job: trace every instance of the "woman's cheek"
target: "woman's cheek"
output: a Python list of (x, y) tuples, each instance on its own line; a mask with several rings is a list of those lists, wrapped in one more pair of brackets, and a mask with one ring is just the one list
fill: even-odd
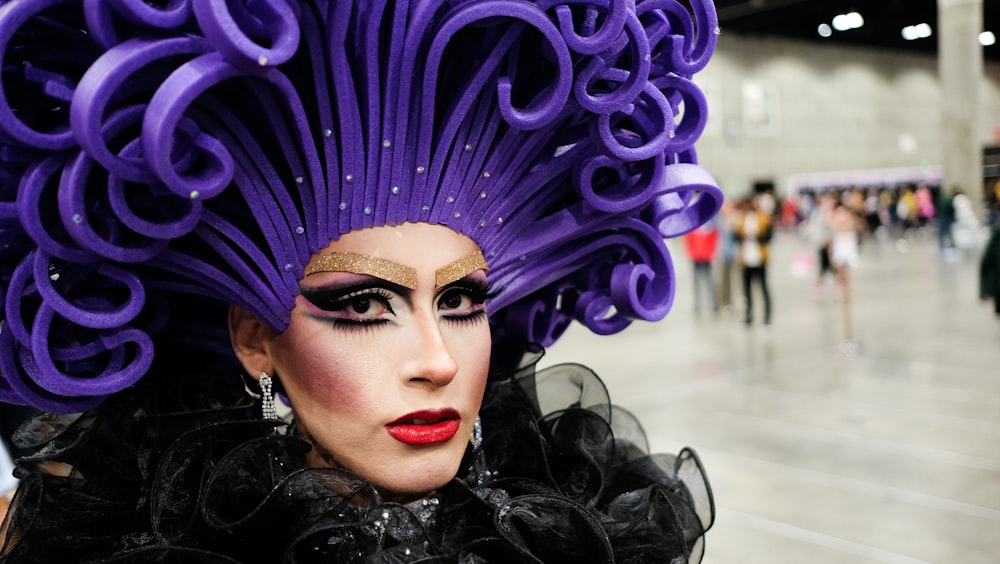
[(319, 401), (331, 407), (349, 406), (357, 402), (363, 395), (364, 363), (349, 362), (343, 359), (326, 357), (314, 359), (311, 368), (305, 376), (303, 384), (304, 391), (312, 396), (312, 401)]

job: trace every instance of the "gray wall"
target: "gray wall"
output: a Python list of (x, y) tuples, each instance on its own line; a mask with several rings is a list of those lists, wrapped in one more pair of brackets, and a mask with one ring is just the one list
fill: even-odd
[[(709, 123), (697, 146), (700, 162), (716, 176), (727, 195), (743, 195), (755, 181), (774, 181), (780, 196), (786, 193), (790, 174), (904, 167), (925, 168), (942, 164), (940, 90), (936, 57), (818, 45), (788, 40), (748, 38), (723, 31), (713, 60), (695, 79), (702, 87), (709, 101)], [(979, 137), (984, 145), (995, 144), (994, 130), (1000, 127), (1000, 65), (987, 64), (982, 82)]]

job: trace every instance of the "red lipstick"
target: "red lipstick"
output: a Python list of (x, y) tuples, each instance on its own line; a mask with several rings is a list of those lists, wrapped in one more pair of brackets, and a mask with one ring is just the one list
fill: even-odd
[(386, 425), (386, 429), (390, 436), (399, 441), (409, 445), (425, 445), (444, 442), (452, 438), (457, 432), (461, 422), (458, 412), (453, 409), (447, 408), (435, 410), (422, 410), (409, 413)]

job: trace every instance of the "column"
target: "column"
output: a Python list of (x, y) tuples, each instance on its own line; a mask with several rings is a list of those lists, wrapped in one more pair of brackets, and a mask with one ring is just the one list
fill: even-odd
[(984, 137), (980, 106), (980, 91), (983, 78), (983, 49), (977, 39), (983, 28), (983, 0), (937, 0), (938, 14), (938, 62), (939, 76), (942, 87), (942, 143), (943, 189), (949, 190), (954, 186), (961, 187), (977, 207), (977, 212), (982, 213), (983, 183), (982, 153)]

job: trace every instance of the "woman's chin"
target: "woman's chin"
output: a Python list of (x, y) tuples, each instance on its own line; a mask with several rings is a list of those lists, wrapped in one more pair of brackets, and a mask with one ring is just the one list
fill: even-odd
[(406, 504), (431, 497), (435, 494), (438, 488), (434, 488), (429, 490), (413, 491), (398, 491), (378, 489), (381, 498), (384, 503)]
[[(306, 454), (306, 462), (309, 467), (322, 468), (342, 468), (365, 480), (378, 494), (382, 501), (403, 504), (431, 496), (456, 477), (465, 454), (467, 442), (456, 438), (441, 444), (418, 447), (408, 446), (392, 442), (375, 450), (381, 454), (377, 457), (337, 457), (311, 440), (314, 448)], [(371, 502), (359, 499), (355, 492), (351, 492), (355, 503), (368, 506)], [(337, 492), (345, 495), (349, 492)]]
[(433, 496), (438, 491), (454, 478), (458, 468), (449, 472), (443, 471), (417, 477), (413, 476), (404, 483), (397, 482), (377, 484), (372, 484), (384, 502), (404, 504)]

